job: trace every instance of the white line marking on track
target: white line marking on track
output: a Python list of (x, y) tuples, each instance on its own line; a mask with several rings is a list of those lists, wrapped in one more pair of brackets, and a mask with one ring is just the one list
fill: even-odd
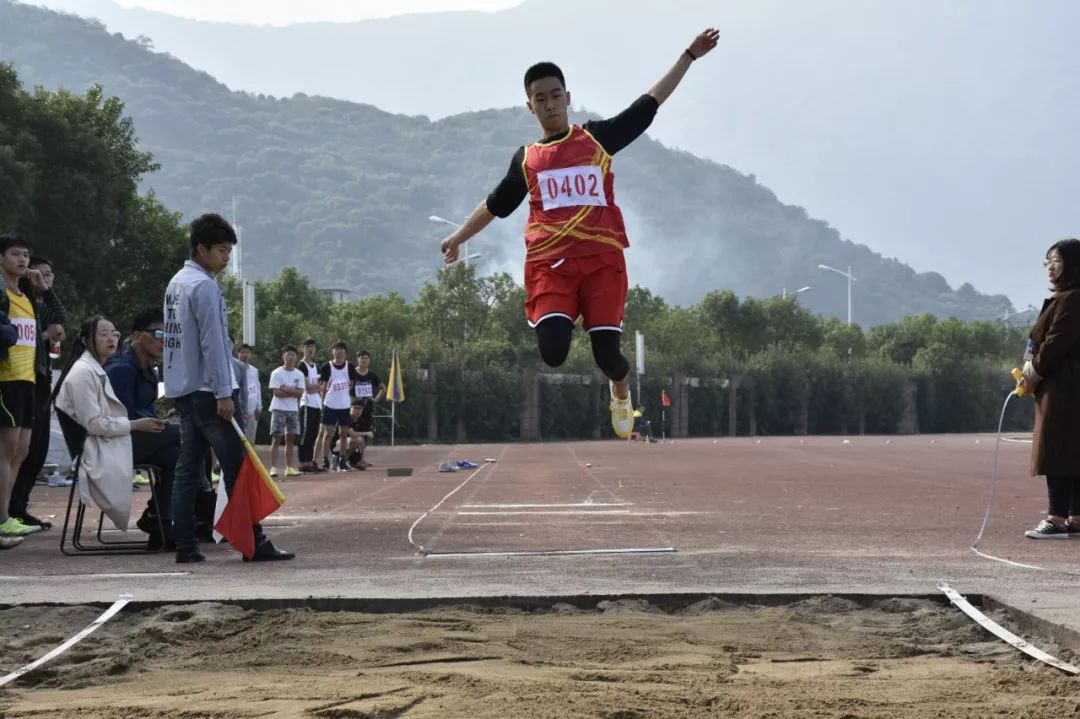
[(23, 581), (34, 580), (74, 579), (117, 578), (154, 578), (184, 576), (188, 576), (191, 572), (181, 571), (180, 572), (108, 573), (68, 574), (38, 575), (22, 575), (0, 576), (0, 581), (19, 580)]
[(654, 547), (650, 548), (600, 549), (568, 550), (538, 550), (516, 551), (441, 552), (429, 552), (425, 556), (431, 558), (462, 558), (485, 557), (517, 557), (540, 556), (565, 556), (611, 554), (675, 553), (676, 549), (672, 547)]
[(509, 516), (520, 515), (543, 516), (550, 515), (573, 516), (598, 515), (631, 515), (631, 510), (552, 510), (548, 511), (544, 510), (538, 511), (501, 511), (479, 512), (455, 512), (459, 516)]
[(585, 502), (573, 503), (564, 503), (542, 504), (523, 503), (517, 504), (513, 503), (503, 504), (468, 504), (460, 505), (460, 508), (473, 509), (507, 509), (530, 508), (560, 508), (583, 507), (607, 507), (632, 506), (632, 502), (617, 502), (603, 503), (593, 502), (586, 500)]

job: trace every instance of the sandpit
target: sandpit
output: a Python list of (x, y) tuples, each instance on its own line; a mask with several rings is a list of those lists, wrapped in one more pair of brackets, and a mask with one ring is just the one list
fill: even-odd
[[(554, 718), (655, 719), (683, 717), (829, 718), (1080, 717), (1080, 682), (1017, 654), (954, 609), (926, 599), (893, 598), (858, 602), (824, 595), (779, 606), (735, 605), (714, 598), (665, 612), (643, 600), (614, 600), (586, 610), (566, 603), (535, 610), (454, 606), (397, 614), (291, 609), (256, 611), (225, 604), (177, 605), (122, 613), (68, 653), (0, 692), (0, 718), (93, 717), (130, 719), (152, 717), (491, 718)], [(0, 611), (0, 633), (4, 645), (0, 675), (29, 662), (87, 625), (102, 612), (98, 607), (18, 607)], [(1043, 638), (1042, 646), (1070, 661), (1076, 658)]]

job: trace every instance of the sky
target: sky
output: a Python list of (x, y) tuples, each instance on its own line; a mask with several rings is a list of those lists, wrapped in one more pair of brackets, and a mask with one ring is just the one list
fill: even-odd
[(206, 21), (269, 25), (284, 25), (308, 22), (344, 22), (414, 13), (459, 10), (496, 11), (517, 5), (521, 0), (256, 0), (116, 0), (117, 4), (129, 8), (136, 7)]
[[(754, 176), (780, 198), (836, 228), (843, 237), (922, 271), (941, 273), (954, 288), (967, 281), (984, 293), (1006, 293), (1016, 308), (1041, 304), (1046, 291), (1041, 262), (1046, 246), (1063, 237), (1080, 235), (1080, 175), (1075, 172), (1080, 143), (1074, 120), (1080, 116), (1080, 56), (1075, 53), (1074, 28), (1080, 27), (1080, 3), (1075, 0), (829, 0), (676, 0), (663, 4), (640, 4), (623, 17), (609, 17), (614, 0), (538, 0), (544, 9), (574, 7), (580, 24), (602, 21), (609, 25), (600, 46), (606, 62), (574, 65), (575, 102), (595, 113), (611, 115), (652, 82), (685, 40), (686, 27), (720, 26), (723, 40), (711, 59), (696, 65), (685, 88), (675, 94), (649, 132), (657, 140)], [(363, 66), (363, 49), (344, 45), (334, 32), (304, 57), (265, 57), (253, 63), (224, 43), (192, 43), (190, 30), (152, 38), (158, 51), (168, 52), (235, 89), (287, 97), (298, 91), (369, 103), (389, 112), (432, 117), (520, 104), (519, 72), (541, 50), (553, 57), (593, 57), (599, 50), (566, 45), (580, 42), (580, 34), (552, 32), (548, 22), (534, 43), (503, 35), (491, 40), (503, 62), (488, 65), (487, 73), (441, 94), (436, 72), (388, 80), (355, 74), (343, 57)], [(365, 20), (396, 14), (462, 10), (496, 12), (522, 4), (520, 0), (115, 0), (118, 5), (204, 20), (256, 25)], [(126, 15), (120, 29), (129, 37), (165, 23), (114, 8), (98, 17)], [(48, 6), (93, 16), (104, 0), (30, 0)], [(438, 32), (416, 54), (428, 59), (455, 50), (453, 33)], [(462, 48), (445, 67), (458, 67), (463, 58), (487, 64), (483, 49)], [(293, 35), (322, 35), (324, 28), (299, 28)], [(827, 280), (810, 268), (805, 285)], [(407, 60), (379, 75), (409, 71)], [(235, 28), (219, 28), (204, 36), (221, 37)], [(232, 34), (264, 37), (288, 31)]]

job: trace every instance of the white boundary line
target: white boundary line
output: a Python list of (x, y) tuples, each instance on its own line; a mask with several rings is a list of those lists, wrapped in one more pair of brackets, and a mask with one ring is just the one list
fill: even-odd
[(548, 516), (552, 515), (567, 516), (610, 515), (631, 515), (631, 510), (555, 510), (547, 511), (543, 510), (537, 511), (463, 511), (455, 512), (459, 516), (515, 516), (519, 515), (538, 516)]
[(472, 479), (492, 462), (486, 461), (456, 487), (432, 507), (421, 515), (418, 519), (413, 522), (408, 531), (407, 537), (409, 544), (416, 548), (419, 553), (426, 556), (430, 554), (428, 550), (420, 544), (414, 540), (413, 534), (417, 526), (426, 518), (440, 507), (451, 497), (461, 489)]
[(1042, 571), (1052, 571), (1040, 566), (1021, 563), (995, 556), (987, 554), (973, 546), (969, 548), (978, 555), (984, 558), (1020, 568)]
[(512, 504), (470, 504), (458, 505), (462, 509), (510, 509), (533, 508), (578, 508), (595, 507), (599, 508), (608, 507), (633, 506), (631, 502), (596, 502), (584, 501), (586, 502), (570, 503), (536, 504), (530, 503)]
[(89, 625), (77, 634), (42, 657), (5, 676), (0, 678), (0, 687), (5, 685), (59, 656), (93, 632), (119, 612), (132, 598), (132, 594), (121, 594), (117, 601)]
[(426, 552), (425, 556), (433, 558), (461, 558), (484, 557), (517, 557), (550, 556), (600, 555), (619, 554), (673, 553), (677, 550), (672, 547), (647, 547), (645, 548), (591, 549), (573, 550), (537, 550), (515, 551), (488, 551), (466, 552)]
[(0, 582), (7, 581), (40, 581), (62, 579), (73, 579), (86, 580), (90, 579), (139, 578), (157, 578), (168, 577), (189, 576), (192, 572), (182, 571), (176, 572), (117, 573), (60, 574), (46, 575), (0, 575)]
[(943, 584), (938, 588), (944, 592), (951, 602), (973, 620), (996, 636), (1020, 651), (1040, 661), (1072, 675), (1080, 675), (1080, 669), (1059, 659), (1032, 645), (1025, 640), (1003, 628), (973, 606), (961, 595), (947, 585)]

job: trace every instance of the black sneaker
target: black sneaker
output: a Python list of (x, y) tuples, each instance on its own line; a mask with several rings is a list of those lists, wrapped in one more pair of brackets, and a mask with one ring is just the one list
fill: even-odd
[(322, 465), (322, 471), (330, 471), (330, 462), (328, 457), (324, 457)]
[[(51, 522), (40, 519), (28, 513), (25, 513), (16, 517), (18, 519), (24, 524), (31, 526), (40, 526), (44, 530), (48, 530), (53, 526)], [(1080, 532), (1080, 528), (1078, 528), (1077, 532)]]
[(1024, 536), (1034, 539), (1068, 539), (1072, 536), (1069, 529), (1065, 527), (1056, 525), (1044, 519), (1033, 529), (1026, 531)]

